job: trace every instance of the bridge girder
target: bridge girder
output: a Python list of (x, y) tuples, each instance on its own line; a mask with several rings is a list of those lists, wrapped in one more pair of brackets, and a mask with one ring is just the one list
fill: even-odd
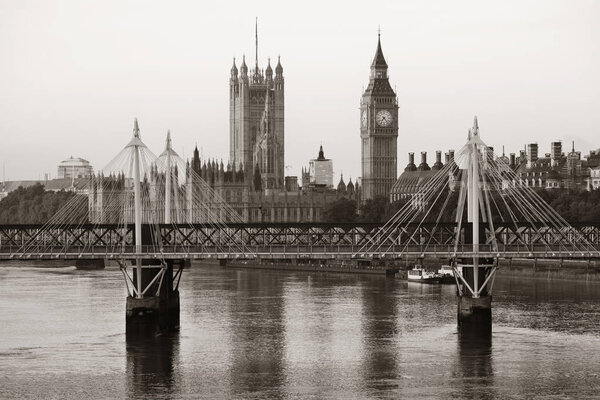
[[(152, 245), (145, 246), (149, 254), (160, 248), (163, 254), (169, 252), (190, 254), (205, 251), (212, 253), (259, 253), (287, 251), (296, 253), (346, 251), (356, 254), (377, 240), (380, 254), (429, 252), (434, 249), (441, 254), (450, 254), (449, 248), (455, 243), (456, 224), (411, 224), (397, 227), (385, 237), (381, 237), (382, 226), (378, 224), (318, 224), (296, 223), (284, 224), (275, 223), (271, 224), (231, 224), (223, 226), (209, 224), (177, 225), (157, 225)], [(58, 226), (24, 225), (0, 225), (0, 254), (67, 254), (102, 253), (107, 254), (132, 253), (124, 250), (135, 245), (133, 225), (62, 225)], [(500, 248), (509, 253), (516, 251), (525, 255), (532, 252), (537, 254), (541, 251), (568, 254), (574, 235), (583, 235), (596, 249), (600, 249), (600, 226), (583, 225), (561, 230), (548, 226), (516, 226), (512, 224), (496, 224), (493, 234)], [(486, 245), (492, 247), (492, 234), (488, 229)]]

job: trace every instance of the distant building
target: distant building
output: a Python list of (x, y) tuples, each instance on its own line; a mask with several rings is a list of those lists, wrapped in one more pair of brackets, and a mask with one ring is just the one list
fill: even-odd
[[(600, 149), (591, 152), (583, 160), (580, 152), (575, 150), (574, 143), (570, 152), (565, 155), (562, 150), (562, 142), (551, 142), (551, 151), (543, 156), (539, 156), (539, 148), (537, 143), (529, 143), (524, 150), (520, 150), (518, 158), (515, 152), (506, 157), (503, 150), (502, 156), (495, 157), (492, 147), (488, 147), (484, 157), (494, 159), (498, 166), (504, 170), (502, 174), (502, 188), (506, 189), (511, 186), (520, 185), (550, 190), (559, 189), (582, 190), (593, 190), (598, 189), (600, 182)], [(441, 169), (441, 152), (437, 151), (436, 156), (436, 162), (432, 168), (428, 166), (425, 152), (421, 153), (421, 164), (417, 167), (414, 162), (414, 153), (409, 153), (409, 163), (394, 185), (390, 195), (390, 202), (410, 197), (415, 194), (435, 175), (435, 171)], [(446, 155), (446, 163), (454, 160), (454, 151), (450, 150)], [(457, 176), (449, 176), (449, 181), (456, 180)]]
[[(427, 152), (421, 152), (421, 162), (417, 167), (414, 161), (414, 153), (409, 153), (409, 161), (403, 172), (396, 181), (393, 186), (389, 197), (391, 202), (393, 202), (405, 199), (410, 199), (419, 192), (422, 187), (440, 170), (444, 167), (441, 157), (442, 151), (436, 151), (436, 160), (431, 168), (427, 162)], [(454, 149), (446, 153), (445, 159), (446, 163), (454, 162)], [(454, 182), (456, 177), (449, 174), (448, 179), (449, 185), (453, 188)]]
[(71, 156), (71, 157), (67, 159), (60, 162), (58, 166), (57, 179), (69, 179), (86, 178), (90, 178), (93, 174), (93, 169), (89, 162), (82, 158), (75, 158)]
[[(174, 210), (171, 214), (172, 221), (176, 223), (237, 222), (321, 222), (326, 205), (342, 197), (358, 199), (355, 185), (350, 182), (343, 193), (324, 187), (315, 187), (299, 188), (296, 177), (287, 177), (285, 187), (280, 190), (258, 190), (252, 186), (253, 175), (247, 176), (241, 168), (236, 170), (229, 163), (226, 167), (222, 162), (200, 160), (197, 147), (194, 151), (194, 156), (185, 173), (185, 196), (179, 196), (174, 202)], [(116, 196), (109, 196), (107, 191), (112, 188), (119, 187), (127, 188), (129, 184), (121, 175), (117, 177), (97, 175), (92, 179), (89, 200), (90, 217), (93, 223), (109, 222), (113, 220), (119, 220), (120, 216), (115, 214), (117, 208), (107, 203)], [(153, 168), (144, 184), (144, 189), (150, 194), (151, 204), (143, 213), (144, 221), (164, 219), (165, 181), (164, 174)], [(234, 219), (223, 211), (223, 199), (239, 215), (239, 219)], [(202, 207), (191, 199), (200, 197), (204, 197)], [(202, 182), (208, 183), (209, 191)]]
[(284, 85), (283, 69), (278, 58), (274, 76), (269, 59), (266, 69), (260, 69), (258, 63), (258, 34), (256, 34), (255, 67), (249, 71), (244, 56), (238, 75), (238, 70), (234, 59), (230, 77), (230, 162), (234, 169), (241, 169), (247, 175), (251, 175), (258, 165), (262, 182), (261, 186), (265, 189), (282, 189), (284, 185)]
[(321, 144), (318, 155), (317, 159), (312, 159), (309, 163), (309, 185), (313, 187), (320, 187), (333, 188), (333, 163), (331, 159), (325, 158), (323, 148)]
[(600, 166), (595, 166), (597, 167), (590, 168), (589, 171), (589, 177), (587, 180), (587, 186), (586, 188), (588, 191), (600, 189)]
[[(551, 151), (543, 157), (538, 157), (538, 145), (535, 143), (526, 145), (527, 151), (521, 151), (519, 159), (511, 154), (509, 166), (516, 174), (522, 184), (532, 187), (551, 189), (557, 189), (584, 190), (588, 189), (588, 182), (590, 175), (590, 169), (600, 165), (600, 155), (593, 150), (586, 159), (582, 159), (580, 151), (575, 151), (574, 142), (570, 152), (565, 155), (562, 150), (562, 142), (551, 142)], [(518, 183), (515, 178), (513, 184)]]
[(397, 177), (397, 148), (398, 126), (398, 107), (396, 94), (390, 85), (387, 72), (388, 68), (381, 48), (380, 37), (379, 37), (375, 56), (372, 63), (369, 83), (361, 98), (360, 107), (361, 166), (362, 170), (362, 191), (363, 201), (381, 196), (388, 197)]

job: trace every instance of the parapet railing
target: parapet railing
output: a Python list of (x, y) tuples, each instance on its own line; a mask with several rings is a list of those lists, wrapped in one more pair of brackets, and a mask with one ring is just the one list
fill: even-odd
[[(247, 259), (263, 258), (267, 259), (306, 258), (310, 259), (327, 258), (362, 259), (366, 260), (437, 257), (444, 258), (469, 258), (475, 255), (473, 245), (463, 244), (456, 247), (452, 245), (395, 245), (366, 253), (362, 247), (353, 245), (285, 245), (248, 246), (244, 247), (234, 246), (171, 245), (165, 246), (142, 246), (141, 251), (137, 253), (136, 246), (51, 246), (36, 250), (28, 251), (16, 246), (0, 246), (0, 258), (7, 260), (48, 259), (149, 258), (177, 258), (208, 259), (212, 258)], [(551, 247), (540, 245), (528, 246), (520, 244), (494, 246), (486, 244), (478, 246), (477, 257), (522, 258), (538, 258), (575, 259), (600, 258), (600, 248), (570, 248), (560, 245)]]

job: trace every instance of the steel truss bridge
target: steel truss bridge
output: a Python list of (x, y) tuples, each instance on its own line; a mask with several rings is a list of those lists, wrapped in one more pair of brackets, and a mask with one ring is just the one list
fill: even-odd
[[(134, 225), (121, 226), (108, 224), (102, 225), (0, 225), (0, 259), (117, 259), (121, 258), (204, 259), (361, 259), (367, 260), (430, 257), (474, 257), (473, 245), (456, 245), (457, 223), (418, 223), (395, 227), (382, 238), (382, 224), (350, 223), (255, 223), (221, 225), (205, 224), (177, 225), (168, 224), (145, 227), (153, 230), (153, 244), (142, 246), (142, 252), (136, 252)], [(496, 224), (493, 234), (486, 228), (487, 242), (479, 245), (478, 257), (522, 258), (600, 259), (600, 225), (575, 225), (564, 229), (528, 222), (526, 226), (511, 224)], [(588, 241), (586, 250), (580, 250), (573, 246), (573, 238), (582, 236)], [(381, 245), (377, 252), (366, 252), (374, 241)]]

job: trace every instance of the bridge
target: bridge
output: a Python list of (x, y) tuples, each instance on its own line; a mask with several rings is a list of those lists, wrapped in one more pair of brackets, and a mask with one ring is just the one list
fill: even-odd
[[(231, 223), (226, 225), (202, 224), (173, 225), (161, 224), (146, 228), (156, 230), (160, 243), (142, 245), (140, 253), (136, 251), (134, 225), (122, 226), (112, 224), (0, 225), (0, 259), (63, 259), (67, 260), (136, 258), (175, 259), (358, 259), (364, 260), (418, 258), (427, 257), (454, 258), (474, 257), (473, 245), (461, 243), (456, 246), (457, 223), (413, 223), (393, 228), (383, 248), (373, 252), (360, 252), (376, 241), (384, 228), (384, 224), (364, 223)], [(546, 226), (542, 229), (534, 229), (531, 224), (498, 223), (493, 232), (486, 232), (487, 243), (479, 244), (480, 257), (591, 259), (600, 258), (600, 252), (571, 246), (572, 237), (583, 237), (596, 248), (600, 250), (600, 226), (577, 224), (562, 229)]]
[(238, 213), (225, 201), (173, 150), (169, 132), (164, 152), (157, 158), (141, 140), (139, 126), (135, 120), (132, 139), (105, 168), (89, 182), (86, 195), (76, 195), (46, 224), (39, 226), (0, 226), (0, 259), (21, 260), (92, 260), (114, 259), (119, 262), (128, 290), (126, 318), (127, 334), (155, 333), (175, 328), (179, 323), (179, 299), (178, 284), (187, 261), (192, 259), (247, 260), (310, 260), (339, 259), (365, 263), (423, 258), (448, 259), (452, 267), (457, 289), (459, 327), (482, 326), (491, 332), (491, 295), (499, 258), (600, 259), (600, 227), (571, 225), (554, 210), (481, 140), (476, 117), (466, 143), (456, 154), (456, 158), (437, 171), (414, 195), (408, 197), (392, 218), (384, 224), (321, 224), (315, 223), (245, 224)]

